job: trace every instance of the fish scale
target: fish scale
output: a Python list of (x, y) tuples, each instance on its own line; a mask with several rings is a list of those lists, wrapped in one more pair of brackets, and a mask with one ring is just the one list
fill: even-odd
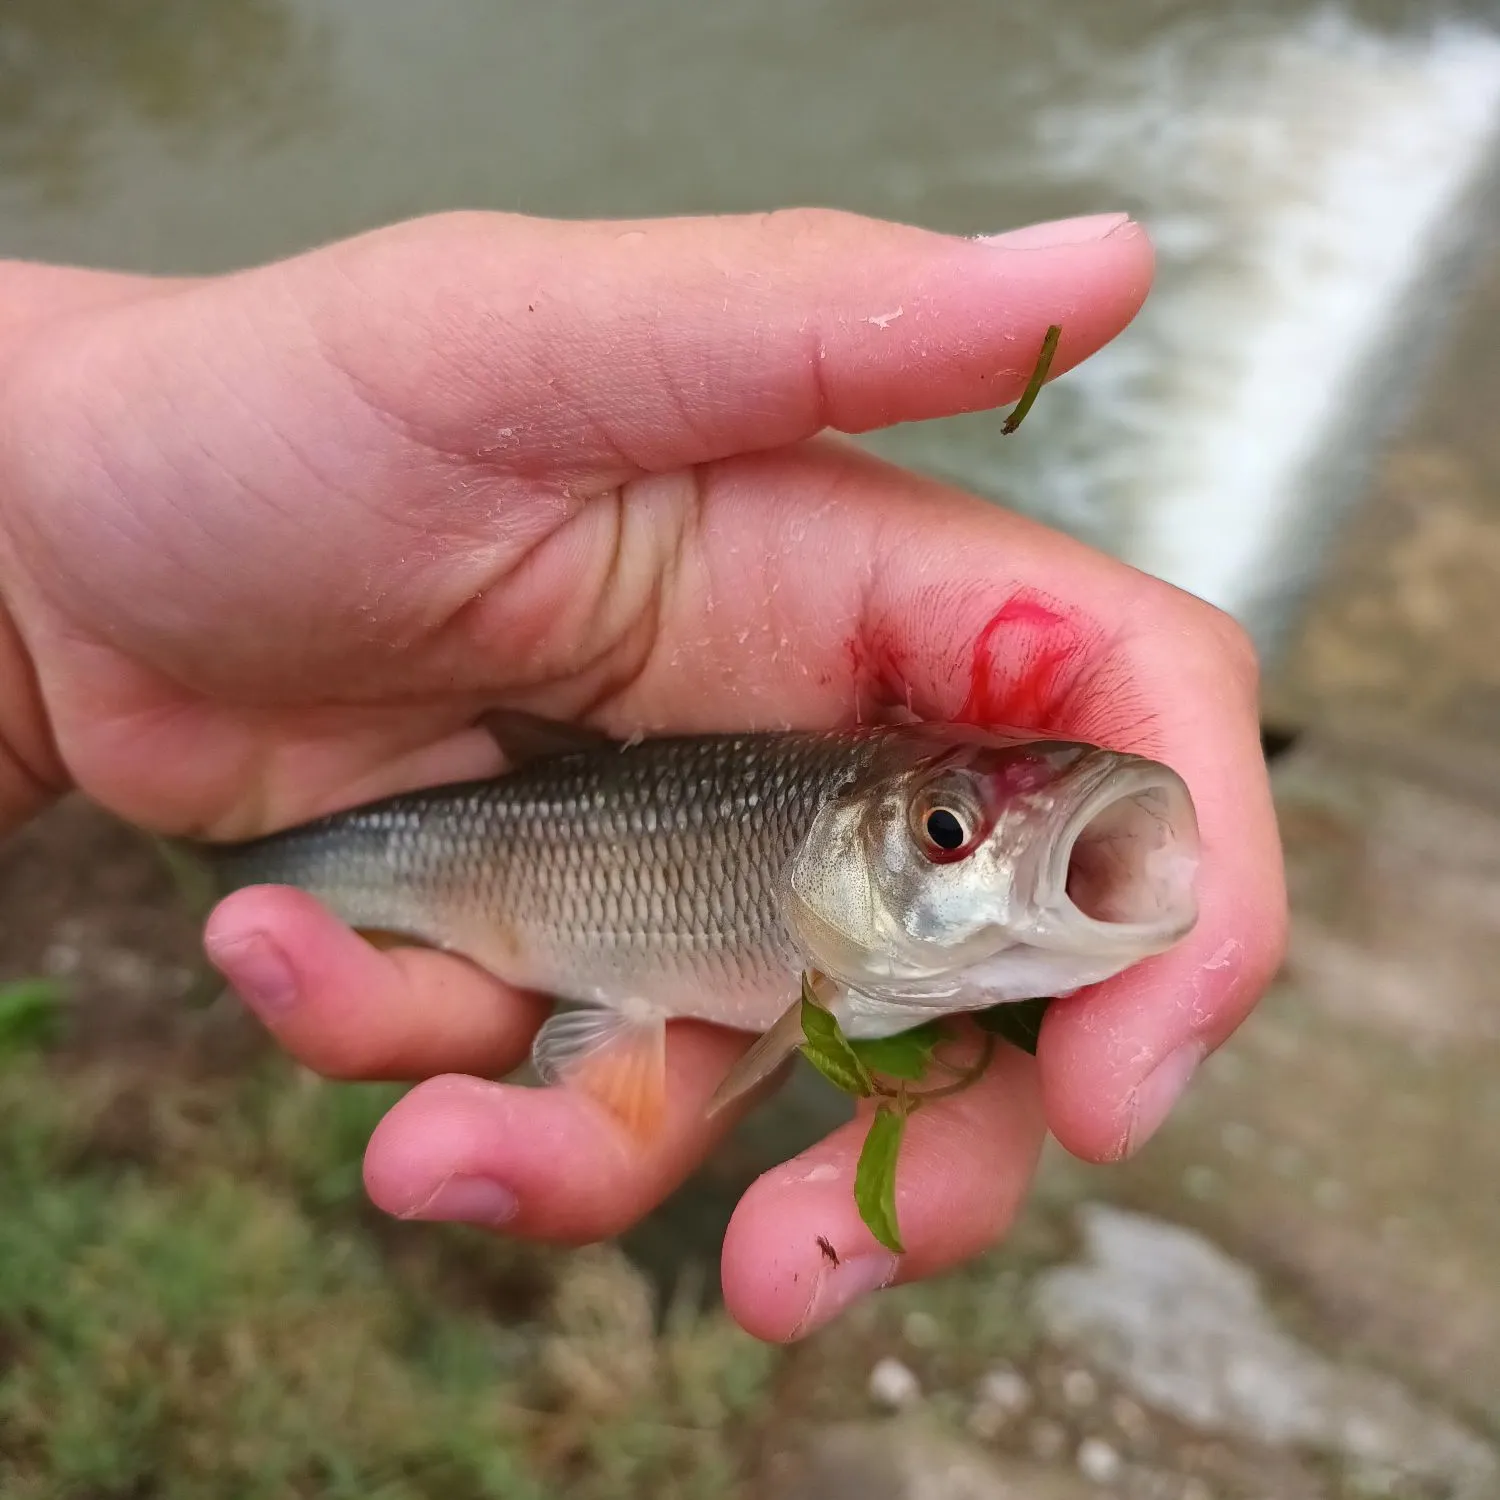
[(463, 953), (513, 984), (578, 1002), (647, 999), (667, 1012), (759, 1028), (785, 1009), (799, 965), (781, 920), (777, 885), (782, 869), (820, 807), (876, 750), (852, 751), (847, 735), (807, 734), (656, 739), (534, 761), (498, 778), (401, 795), (249, 843), (215, 849), (212, 863), (228, 887), (277, 882), (309, 890), (345, 922)]

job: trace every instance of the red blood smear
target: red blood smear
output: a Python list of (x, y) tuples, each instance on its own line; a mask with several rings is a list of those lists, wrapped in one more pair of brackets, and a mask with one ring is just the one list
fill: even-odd
[(1068, 619), (1021, 591), (997, 611), (984, 626), (973, 645), (968, 696), (955, 715), (956, 721), (984, 725), (1006, 724), (1020, 728), (1042, 728), (1055, 711), (1066, 686), (1065, 670), (1078, 661), (1081, 642)]
[(939, 588), (913, 596), (896, 622), (878, 621), (844, 644), (852, 679), (856, 722), (879, 722), (892, 707), (910, 710), (925, 718), (1051, 733), (1078, 730), (1084, 726), (1065, 723), (1081, 685), (1079, 676), (1104, 646), (1102, 633), (1094, 620), (1034, 590), (1018, 589), (984, 623), (973, 638), (954, 642), (952, 666), (936, 674), (950, 684), (968, 668), (967, 694), (958, 710), (949, 709), (951, 689), (934, 680), (933, 663), (923, 666), (924, 655), (947, 656), (941, 643), (955, 617), (968, 614), (970, 589)]

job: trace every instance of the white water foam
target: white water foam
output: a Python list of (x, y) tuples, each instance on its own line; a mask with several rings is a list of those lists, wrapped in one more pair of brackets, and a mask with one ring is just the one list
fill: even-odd
[(1160, 251), (1159, 289), (1125, 337), (1061, 381), (1025, 456), (1005, 452), (1005, 486), (1026, 496), (1027, 506), (1241, 618), (1265, 651), (1311, 576), (1320, 551), (1391, 416), (1392, 389), (1415, 378), (1406, 349), (1393, 347), (1392, 329), (1420, 323), (1448, 294), (1436, 272), (1472, 222), (1461, 224), (1467, 202), (1500, 153), (1500, 37), (1459, 25), (1438, 26), (1421, 38), (1378, 35), (1331, 11), (1277, 33), (1226, 41), (1223, 28), (1182, 28), (1145, 46), (1087, 99), (1044, 111), (1036, 126), (1045, 171), (1114, 187), (1108, 206), (1138, 205)]

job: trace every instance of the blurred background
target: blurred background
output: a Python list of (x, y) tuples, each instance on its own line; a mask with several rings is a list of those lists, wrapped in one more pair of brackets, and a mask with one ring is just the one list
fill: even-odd
[(1001, 441), (998, 414), (909, 427), (870, 440), (882, 453), (1038, 515), (1232, 611), (1266, 656), (1268, 718), (1301, 734), (1274, 766), (1295, 907), (1290, 958), (1272, 994), (1138, 1161), (1096, 1170), (1053, 1151), (1026, 1217), (1004, 1248), (944, 1282), (883, 1295), (804, 1347), (773, 1352), (738, 1334), (717, 1307), (717, 1245), (739, 1190), (830, 1123), (841, 1101), (804, 1078), (748, 1125), (699, 1178), (623, 1243), (567, 1255), (381, 1220), (362, 1201), (359, 1155), (393, 1089), (322, 1084), (275, 1056), (202, 974), (194, 928), (147, 848), (84, 806), (61, 807), (0, 852), (0, 1489), (3, 1500), (257, 1497), (756, 1497), (882, 1500), (1343, 1500), (1491, 1500), (1500, 1495), (1500, 344), (1500, 21), (1494, 0), (923, 0), (531, 0), (0, 0), (0, 254), (158, 271), (225, 270), (416, 213), (465, 205), (574, 217), (832, 205), (967, 233), (1118, 207), (1144, 220), (1161, 252), (1159, 288), (1121, 342), (1049, 389), (1018, 436)]

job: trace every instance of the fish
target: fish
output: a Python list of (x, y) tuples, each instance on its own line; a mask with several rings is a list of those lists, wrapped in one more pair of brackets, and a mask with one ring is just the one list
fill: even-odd
[(886, 1037), (930, 1021), (1011, 1001), (1069, 994), (1173, 946), (1194, 927), (1200, 842), (1193, 797), (1176, 770), (1140, 755), (1025, 731), (940, 723), (612, 738), (593, 730), (508, 710), (484, 718), (507, 760), (501, 775), (398, 794), (245, 842), (194, 845), (219, 897), (253, 885), (290, 886), (311, 894), (344, 923), (373, 939), (413, 943), (463, 957), (504, 982), (558, 1002), (534, 1040), (531, 1060), (540, 1083), (577, 1088), (640, 1137), (655, 1133), (666, 1105), (666, 1025), (677, 1018), (702, 1020), (758, 1037), (719, 1088), (715, 1109), (777, 1070), (804, 1040), (798, 1018), (804, 974), (852, 1040)]

